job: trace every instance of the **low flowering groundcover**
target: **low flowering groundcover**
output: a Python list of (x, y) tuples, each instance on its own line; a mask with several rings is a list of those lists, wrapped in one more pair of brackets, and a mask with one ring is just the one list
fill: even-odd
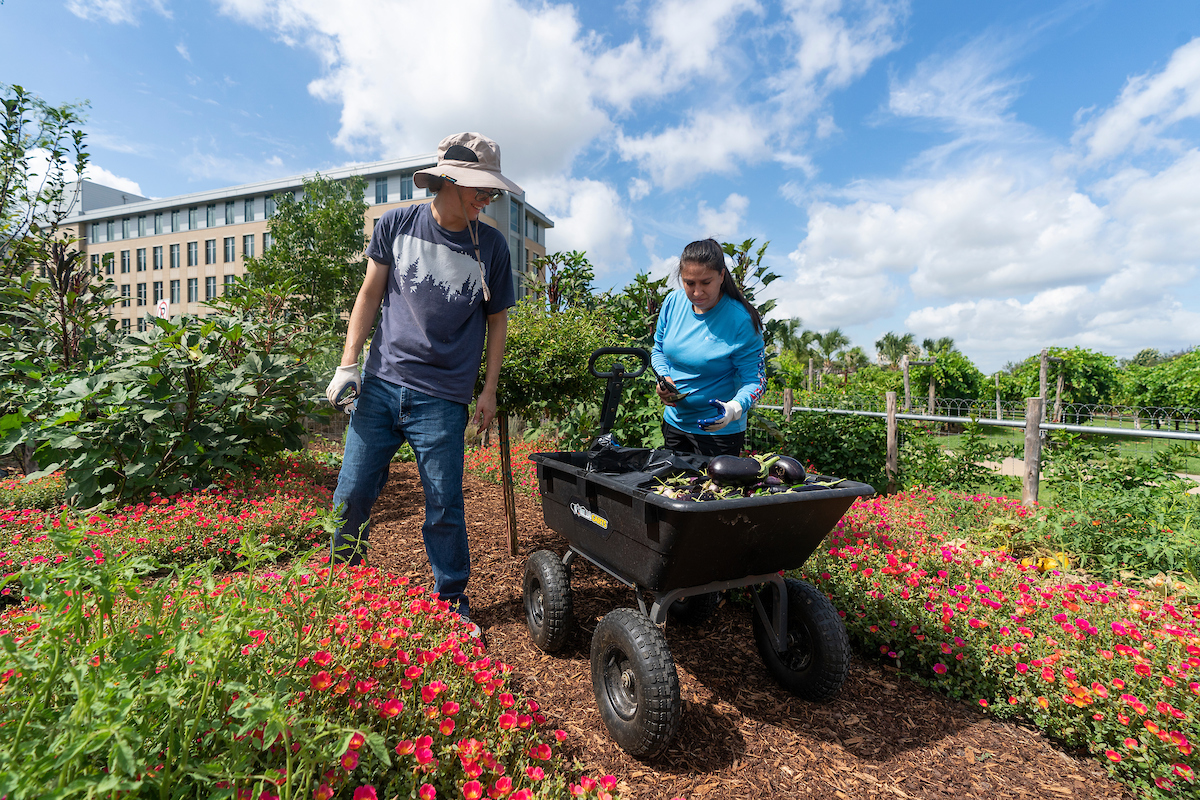
[[(530, 496), (538, 496), (536, 464), (528, 459), (530, 454), (541, 452), (557, 452), (560, 448), (559, 442), (548, 438), (537, 438), (528, 441), (514, 439), (510, 440), (511, 465), (514, 488)], [(484, 479), (497, 483), (501, 482), (502, 469), (499, 445), (495, 443), (486, 448), (481, 446), (468, 451), (465, 460), (466, 470)]]
[(1023, 717), (1067, 746), (1085, 748), (1104, 761), (1113, 774), (1146, 797), (1195, 796), (1200, 760), (1200, 606), (1186, 600), (1036, 566), (1033, 559), (1017, 559), (1002, 546), (1003, 532), (1031, 526), (1042, 509), (1029, 509), (1010, 499), (918, 489), (902, 494), (858, 500), (799, 574), (830, 595), (856, 644), (941, 692), (973, 702), (999, 717)]
[[(101, 513), (80, 513), (65, 505), (47, 509), (15, 505), (0, 508), (0, 576), (65, 558), (52, 544), (47, 531), (57, 527), (78, 531), (95, 546), (93, 555), (103, 553), (150, 555), (165, 563), (185, 564), (214, 557), (225, 569), (237, 565), (244, 542), (275, 545), (285, 552), (302, 553), (325, 542), (322, 520), (330, 508), (333, 493), (316, 482), (315, 464), (304, 456), (292, 455), (210, 490), (183, 493), (170, 497), (153, 496), (144, 502)], [(7, 479), (0, 488), (9, 490), (8, 496), (17, 502), (27, 493), (40, 497), (43, 484), (61, 484), (61, 475), (52, 475), (28, 485), (19, 479)]]
[(21, 574), (27, 600), (0, 615), (0, 795), (9, 798), (108, 795), (318, 800), (384, 798), (525, 800), (574, 797), (612, 800), (616, 779), (581, 776), (564, 764), (560, 752), (566, 733), (549, 730), (537, 704), (509, 688), (509, 667), (488, 657), (444, 602), (401, 578), (364, 568), (337, 568), (297, 561), (281, 572), (272, 571), (280, 552), (248, 546), (251, 572), (219, 574), (209, 564), (178, 567), (162, 578), (160, 563), (143, 556), (112, 552), (101, 558), (76, 557), (95, 546), (76, 531), (58, 527), (47, 534), (67, 558)]

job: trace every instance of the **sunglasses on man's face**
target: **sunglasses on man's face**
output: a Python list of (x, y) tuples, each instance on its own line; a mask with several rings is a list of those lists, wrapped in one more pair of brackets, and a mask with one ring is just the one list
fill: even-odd
[(486, 200), (488, 203), (498, 200), (503, 194), (502, 190), (494, 189), (475, 189), (475, 200), (478, 202), (482, 202)]

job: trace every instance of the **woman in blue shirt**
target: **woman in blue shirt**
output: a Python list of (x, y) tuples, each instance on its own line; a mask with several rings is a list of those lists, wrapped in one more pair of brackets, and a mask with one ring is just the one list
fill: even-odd
[(677, 275), (683, 288), (669, 294), (659, 314), (651, 359), (654, 369), (663, 379), (656, 388), (665, 405), (663, 428), (666, 449), (705, 455), (740, 454), (745, 442), (746, 413), (765, 391), (764, 347), (760, 314), (748, 303), (725, 264), (725, 256), (720, 246), (713, 238), (691, 243), (682, 252)]

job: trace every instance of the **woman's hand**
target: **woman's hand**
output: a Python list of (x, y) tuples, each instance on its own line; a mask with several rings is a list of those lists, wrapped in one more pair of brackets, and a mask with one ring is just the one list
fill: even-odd
[(681, 399), (681, 395), (675, 387), (673, 380), (668, 377), (661, 377), (656, 383), (656, 392), (660, 400), (667, 406), (674, 406), (679, 399)]

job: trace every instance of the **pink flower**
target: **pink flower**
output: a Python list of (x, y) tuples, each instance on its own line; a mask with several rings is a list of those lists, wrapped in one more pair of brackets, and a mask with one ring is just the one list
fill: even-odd
[(360, 733), (357, 732), (352, 735), (348, 744), (348, 749), (358, 751), (365, 742), (365, 737)]
[(340, 762), (343, 768), (347, 771), (351, 771), (355, 769), (359, 762), (359, 756), (357, 752), (352, 750), (349, 750), (341, 757)]
[(380, 717), (387, 719), (394, 717), (401, 713), (404, 707), (403, 701), (393, 698), (386, 701), (380, 706), (379, 713)]
[(1122, 756), (1117, 752), (1111, 749), (1105, 750), (1105, 754), (1113, 763), (1118, 763), (1122, 760)]
[(377, 800), (377, 796), (375, 788), (370, 785), (364, 785), (355, 789), (353, 796), (353, 800)]
[(430, 783), (423, 783), (418, 791), (419, 800), (435, 800), (436, 796), (436, 789)]
[(446, 736), (450, 736), (453, 732), (455, 728), (455, 721), (450, 718), (446, 718), (440, 723), (439, 729), (440, 733)]
[(471, 780), (462, 786), (462, 792), (465, 800), (480, 800), (483, 796), (484, 792), (483, 787), (478, 780)]
[(416, 750), (415, 745), (412, 740), (406, 739), (397, 744), (395, 751), (397, 754), (402, 756), (411, 754)]
[(933, 668), (934, 672), (939, 675), (945, 674), (949, 668), (945, 664), (939, 663), (934, 663)]

